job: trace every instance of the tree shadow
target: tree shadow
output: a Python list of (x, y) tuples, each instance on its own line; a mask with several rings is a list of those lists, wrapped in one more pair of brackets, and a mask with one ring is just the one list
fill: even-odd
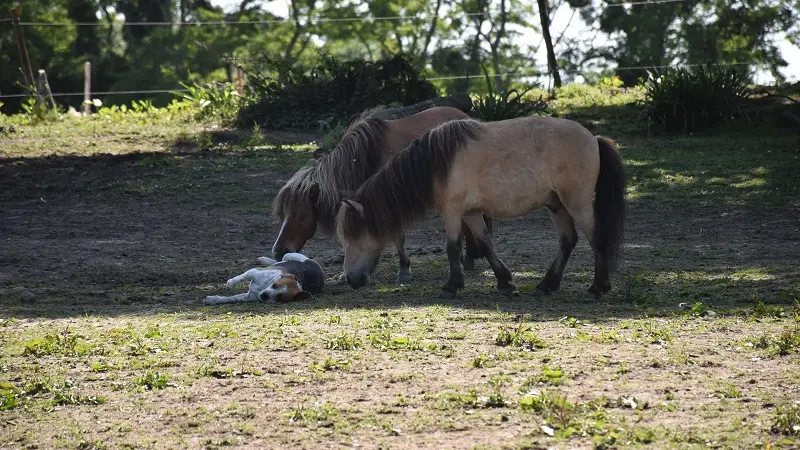
[[(786, 135), (744, 135), (655, 137), (625, 136), (619, 138), (629, 180), (628, 237), (623, 266), (610, 296), (598, 302), (583, 296), (591, 277), (591, 255), (584, 237), (570, 262), (562, 291), (545, 298), (532, 298), (526, 291), (542, 276), (556, 252), (557, 239), (545, 211), (514, 221), (498, 222), (496, 235), (498, 252), (518, 276), (523, 295), (511, 298), (495, 296), (492, 278), (484, 261), (461, 297), (444, 301), (435, 297), (446, 276), (441, 217), (435, 214), (408, 235), (416, 281), (412, 286), (397, 288), (392, 283), (397, 258), (389, 252), (380, 267), (379, 286), (355, 292), (336, 286), (310, 303), (241, 305), (209, 308), (198, 303), (205, 295), (228, 292), (220, 287), (225, 280), (254, 266), (257, 257), (268, 254), (279, 225), (268, 215), (273, 195), (289, 175), (312, 156), (309, 152), (289, 149), (212, 146), (207, 149), (179, 148), (163, 153), (0, 159), (0, 235), (3, 239), (0, 262), (0, 315), (21, 318), (60, 318), (82, 316), (116, 317), (178, 312), (211, 316), (228, 313), (279, 314), (341, 308), (391, 309), (407, 306), (443, 305), (468, 310), (499, 310), (514, 314), (530, 313), (546, 321), (567, 316), (601, 318), (626, 317), (675, 310), (678, 303), (700, 301), (724, 308), (740, 308), (756, 296), (768, 302), (791, 304), (800, 277), (795, 268), (800, 220), (796, 175), (800, 169), (796, 141)], [(342, 251), (335, 239), (317, 234), (302, 251), (323, 263), (330, 278), (340, 271)], [(762, 275), (733, 278), (743, 269)], [(704, 275), (692, 281), (686, 278), (698, 272)], [(604, 132), (600, 122), (594, 132)]]

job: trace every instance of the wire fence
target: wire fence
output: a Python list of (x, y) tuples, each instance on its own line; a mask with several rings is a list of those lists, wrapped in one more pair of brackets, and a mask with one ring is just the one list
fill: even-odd
[[(749, 63), (731, 62), (724, 62), (722, 63), (684, 64), (658, 65), (648, 65), (621, 67), (612, 67), (608, 69), (616, 72), (627, 71), (633, 71), (674, 68), (672, 69), (706, 66), (749, 66), (754, 64)], [(136, 95), (161, 94), (179, 92), (189, 92), (189, 89), (179, 87), (172, 89), (138, 90), (103, 91), (91, 92), (92, 96)], [(511, 71), (488, 75), (491, 79), (498, 76), (505, 77), (522, 78), (548, 75), (547, 71), (547, 67), (542, 66), (537, 68), (532, 71)], [(431, 81), (461, 80), (468, 79), (484, 78), (486, 74), (471, 74), (467, 75), (442, 76), (426, 78), (424, 79)], [(0, 95), (0, 99), (7, 98), (19, 98), (34, 97), (36, 94), (28, 93), (22, 93), (20, 94), (4, 94)], [(52, 93), (53, 97), (83, 96), (85, 92), (67, 92), (65, 93)]]
[[(245, 21), (172, 22), (53, 22), (19, 21), (17, 25), (29, 27), (98, 26), (176, 26), (180, 27), (189, 26), (265, 25), (270, 24), (291, 23), (291, 18)], [(319, 17), (308, 20), (315, 23), (338, 22), (353, 22), (386, 21), (414, 19), (418, 20), (419, 16), (398, 15), (396, 16), (357, 17)], [(617, 72), (701, 66), (701, 65), (732, 66), (751, 65), (748, 63), (729, 62), (728, 63), (693, 64), (648, 65), (608, 68)], [(127, 95), (148, 95), (190, 91), (179, 86), (173, 89), (127, 90), (91, 92), (91, 97), (104, 96)], [(505, 77), (524, 78), (542, 76), (548, 76), (549, 69), (545, 66), (540, 66), (524, 71), (510, 71), (490, 75), (490, 77)], [(648, 1), (614, 2), (604, 3), (604, 7), (626, 7), (686, 2), (683, 0), (650, 0)], [(426, 79), (431, 81), (462, 80), (467, 79), (484, 78), (485, 74), (469, 74), (465, 75), (437, 76)], [(14, 94), (0, 94), (0, 99), (32, 97), (36, 95), (29, 92)], [(85, 92), (54, 92), (52, 97), (69, 97), (84, 96)], [(466, 17), (481, 16), (486, 13), (468, 13), (461, 15)], [(0, 23), (12, 21), (12, 19), (0, 19)]]
[[(47, 27), (56, 26), (60, 27), (71, 26), (95, 26), (99, 27), (112, 26), (160, 26), (179, 27), (202, 26), (225, 26), (262, 25), (290, 23), (294, 20), (288, 17), (275, 19), (232, 21), (198, 21), (182, 22), (178, 21), (120, 22), (54, 22), (20, 21), (17, 25), (29, 27)], [(395, 16), (362, 16), (337, 18), (333, 17), (320, 17), (309, 19), (309, 22), (318, 23), (357, 22), (392, 21), (397, 21), (413, 19), (419, 19), (418, 15), (399, 15)], [(617, 2), (606, 3), (603, 7), (617, 7), (649, 5), (673, 3), (681, 3), (686, 0), (651, 0), (649, 1)], [(462, 16), (469, 17), (485, 16), (484, 12), (478, 13), (466, 13)], [(13, 19), (0, 19), (0, 22), (11, 21)]]

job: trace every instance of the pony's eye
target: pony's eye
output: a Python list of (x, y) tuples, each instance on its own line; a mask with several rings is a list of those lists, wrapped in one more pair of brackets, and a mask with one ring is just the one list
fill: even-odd
[(278, 287), (277, 283), (273, 283), (272, 287), (273, 289), (277, 289)]

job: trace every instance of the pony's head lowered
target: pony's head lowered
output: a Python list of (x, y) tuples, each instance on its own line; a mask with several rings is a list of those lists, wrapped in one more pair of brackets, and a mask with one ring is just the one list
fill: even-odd
[(434, 128), (415, 140), (404, 150), (396, 154), (358, 189), (352, 196), (343, 200), (336, 218), (336, 234), (345, 251), (344, 272), (346, 281), (352, 288), (357, 289), (367, 284), (378, 263), (381, 252), (385, 244), (404, 234), (406, 229), (415, 222), (423, 218), (432, 204), (437, 186), (445, 183), (456, 155), (464, 149), (468, 140), (480, 138), (481, 133), (480, 122), (468, 119), (448, 122)]
[(309, 165), (296, 172), (279, 191), (273, 203), (273, 216), (281, 220), (281, 226), (278, 237), (273, 246), (273, 257), (277, 260), (281, 260), (286, 253), (299, 252), (307, 240), (315, 234), (317, 228), (318, 210), (318, 204), (320, 193), (320, 184), (313, 180), (314, 165)]
[(357, 189), (380, 165), (385, 144), (385, 133), (388, 127), (385, 121), (371, 117), (366, 118), (362, 115), (361, 119), (352, 125), (346, 132), (340, 143), (326, 155), (320, 159), (312, 162), (295, 173), (279, 191), (273, 203), (273, 216), (281, 221), (281, 229), (273, 247), (273, 258), (280, 260), (285, 253), (300, 251), (308, 239), (314, 236), (318, 227), (331, 235), (335, 229), (335, 218), (342, 199), (341, 191), (351, 191)]
[(345, 250), (344, 273), (347, 284), (356, 289), (369, 284), (372, 275), (377, 265), (385, 243), (385, 236), (375, 236), (367, 230), (365, 223), (373, 212), (365, 210), (363, 204), (354, 199), (344, 199), (338, 212), (336, 222), (337, 226), (336, 233), (339, 240), (343, 245)]

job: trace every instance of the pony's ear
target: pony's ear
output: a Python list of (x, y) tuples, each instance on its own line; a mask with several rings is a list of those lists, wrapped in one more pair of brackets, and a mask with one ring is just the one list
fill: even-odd
[(311, 292), (307, 291), (300, 291), (294, 296), (293, 300), (296, 301), (301, 301), (310, 300), (313, 296)]
[(363, 205), (353, 200), (345, 199), (344, 198), (343, 203), (346, 204), (356, 211), (363, 219), (364, 216), (364, 209)]
[(316, 204), (317, 201), (319, 197), (320, 189), (319, 184), (315, 182), (309, 187), (309, 197), (312, 202)]

